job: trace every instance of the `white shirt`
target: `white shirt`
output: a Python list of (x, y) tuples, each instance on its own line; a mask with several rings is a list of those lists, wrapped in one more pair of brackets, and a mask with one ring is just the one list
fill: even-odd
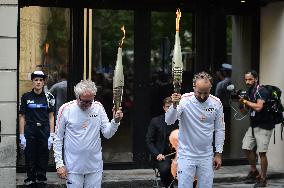
[[(101, 145), (100, 130), (104, 137), (108, 139), (114, 135), (118, 128), (119, 123), (115, 123), (113, 119), (110, 123), (103, 106), (98, 102), (93, 102), (92, 106), (88, 109), (84, 111), (79, 107), (76, 100), (74, 100), (61, 106), (58, 113), (56, 128), (56, 134), (54, 140), (54, 154), (55, 158), (56, 168), (58, 168), (65, 165), (68, 173), (72, 173), (83, 174), (95, 172), (104, 170), (103, 169), (102, 153)], [(63, 139), (64, 141), (64, 163), (62, 157), (62, 149)]]
[(213, 149), (212, 145), (213, 139), (213, 133), (215, 130), (215, 144), (216, 152), (222, 153), (225, 136), (225, 125), (224, 121), (223, 108), (222, 104), (218, 98), (212, 95), (210, 95), (206, 101), (202, 103), (197, 100), (193, 92), (183, 95), (176, 109), (171, 106), (165, 115), (165, 120), (168, 125), (173, 124), (178, 118), (179, 122), (179, 127), (178, 152), (177, 156), (180, 158), (198, 159), (205, 158), (213, 156)]

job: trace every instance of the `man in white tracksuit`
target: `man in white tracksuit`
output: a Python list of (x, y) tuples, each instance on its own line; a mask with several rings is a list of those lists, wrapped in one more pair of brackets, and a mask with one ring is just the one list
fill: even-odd
[[(118, 128), (120, 121), (124, 115), (120, 109), (114, 113), (114, 119), (110, 122), (102, 104), (94, 101), (94, 97), (96, 94), (97, 89), (95, 83), (91, 81), (85, 80), (80, 82), (75, 86), (74, 91), (77, 99), (73, 101), (64, 104), (60, 107), (57, 118), (56, 130), (56, 134), (54, 138), (54, 153), (57, 172), (58, 176), (63, 179), (66, 179), (66, 184), (68, 188), (100, 188), (101, 186), (103, 167), (100, 132), (100, 130), (105, 138), (110, 138), (114, 135)], [(64, 146), (64, 161), (62, 158), (62, 149)]]
[[(178, 178), (178, 188), (192, 188), (195, 175), (197, 178), (197, 188), (212, 188), (213, 184), (214, 173), (213, 169), (219, 169), (222, 163), (221, 154), (223, 150), (224, 137), (225, 133), (225, 128), (222, 104), (218, 98), (210, 94), (210, 90), (212, 85), (212, 78), (207, 72), (202, 72), (195, 75), (193, 79), (193, 84), (194, 92), (188, 93), (181, 95), (176, 93), (172, 94), (172, 98), (173, 104), (165, 114), (165, 120), (168, 125), (173, 124), (178, 118), (179, 122), (179, 135), (178, 146), (179, 146), (177, 155), (178, 161), (178, 170), (177, 174)], [(215, 157), (213, 157), (213, 134), (215, 131)]]

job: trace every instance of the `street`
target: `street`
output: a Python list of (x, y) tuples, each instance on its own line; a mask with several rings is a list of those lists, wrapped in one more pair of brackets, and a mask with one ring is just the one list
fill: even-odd
[[(244, 182), (230, 183), (227, 182), (223, 183), (214, 183), (214, 188), (253, 188), (253, 184), (247, 184)], [(266, 187), (273, 188), (284, 188), (284, 178), (280, 178), (282, 179), (269, 179), (268, 182), (268, 186)]]
[[(154, 171), (151, 169), (128, 169), (126, 170), (104, 170), (103, 181), (102, 188), (152, 188), (155, 179), (154, 175)], [(253, 184), (246, 184), (245, 181), (247, 174), (248, 165), (241, 165), (237, 166), (224, 166), (219, 170), (215, 172), (215, 175), (213, 188), (253, 188)], [(284, 172), (275, 171), (269, 168), (268, 173), (268, 188), (284, 188)], [(55, 172), (47, 172), (48, 182), (48, 188), (59, 188), (65, 187), (65, 181), (59, 178)], [(24, 187), (23, 184), (24, 178), (26, 177), (26, 173), (17, 173), (17, 187)], [(176, 184), (174, 188), (177, 188)], [(0, 185), (1, 188), (1, 182)]]

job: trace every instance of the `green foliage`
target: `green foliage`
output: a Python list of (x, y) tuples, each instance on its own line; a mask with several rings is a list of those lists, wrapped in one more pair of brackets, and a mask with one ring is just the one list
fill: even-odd
[[(96, 31), (101, 33), (102, 60), (103, 66), (114, 65), (116, 58), (117, 51), (118, 45), (121, 40), (122, 36), (122, 32), (120, 30), (121, 26), (124, 25), (126, 32), (126, 36), (123, 47), (123, 51), (133, 51), (134, 45), (134, 11), (110, 10), (94, 10), (95, 19), (98, 23), (97, 26)], [(175, 20), (176, 16), (175, 12), (152, 12), (151, 17), (151, 50), (154, 54), (159, 52), (161, 43), (165, 37), (168, 37), (171, 45), (170, 48), (173, 49), (175, 32)], [(180, 32), (181, 42), (182, 48), (191, 49), (192, 43), (191, 30), (192, 22), (192, 18), (191, 14), (187, 13), (183, 13), (180, 22)], [(124, 64), (128, 64), (132, 62), (124, 61)]]
[(49, 8), (51, 17), (50, 16), (49, 22), (47, 28), (47, 34), (45, 39), (40, 49), (44, 49), (44, 45), (47, 43), (49, 44), (48, 55), (44, 54), (44, 60), (46, 57), (47, 61), (48, 66), (47, 71), (49, 78), (46, 83), (48, 87), (59, 80), (59, 72), (62, 71), (67, 72), (67, 67), (69, 56), (69, 25), (67, 24), (70, 16), (69, 9), (63, 8), (59, 8), (53, 7), (55, 8)]
[[(133, 34), (134, 22), (133, 11), (111, 10), (94, 10), (95, 17), (95, 21), (97, 21), (96, 27), (96, 31), (101, 33), (101, 41), (94, 41), (97, 42), (101, 42), (102, 62), (103, 66), (107, 67), (110, 66), (114, 67), (116, 59), (117, 50), (123, 36), (123, 32), (119, 29), (124, 25), (126, 31), (126, 35), (122, 47), (124, 52), (128, 50), (133, 50), (133, 42), (134, 38)], [(125, 60), (123, 64), (127, 63)]]
[[(176, 12), (152, 12), (151, 17), (151, 49), (152, 53), (151, 66), (151, 71), (157, 71), (163, 69), (162, 71), (169, 71), (171, 68), (171, 53), (174, 48), (175, 41), (176, 27)], [(192, 26), (192, 14), (182, 12), (182, 13), (179, 25), (179, 32), (181, 47), (182, 52), (188, 53), (192, 52), (192, 34), (191, 30)], [(161, 49), (164, 49), (163, 54)], [(166, 41), (168, 41), (168, 45)]]
[(67, 9), (57, 8), (50, 8), (51, 18), (47, 28), (47, 35), (43, 45), (47, 42), (48, 44), (49, 42), (52, 52), (56, 53), (56, 48), (61, 47), (67, 47), (68, 45), (69, 38), (68, 33), (68, 29), (66, 23), (66, 14), (64, 14)]
[[(151, 43), (152, 49), (159, 49), (161, 42), (163, 38), (168, 37), (170, 41), (172, 50), (174, 43), (175, 39), (176, 25), (176, 13), (174, 12), (153, 12), (151, 16)], [(182, 48), (185, 47), (190, 47), (191, 49), (192, 43), (191, 33), (192, 23), (192, 15), (189, 13), (183, 13), (182, 11), (182, 16), (180, 20), (180, 32), (181, 44)]]

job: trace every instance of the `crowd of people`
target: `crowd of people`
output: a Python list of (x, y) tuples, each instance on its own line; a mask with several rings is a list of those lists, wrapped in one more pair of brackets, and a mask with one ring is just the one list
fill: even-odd
[[(92, 80), (83, 80), (74, 87), (75, 100), (68, 102), (65, 94), (57, 96), (59, 92), (66, 93), (66, 76), (62, 74), (62, 80), (51, 88), (49, 92), (44, 90), (46, 75), (41, 71), (34, 71), (31, 76), (33, 90), (23, 94), (19, 110), (19, 143), (25, 154), (27, 177), (23, 182), (27, 185), (40, 184), (45, 185), (47, 180), (46, 176), (49, 154), (49, 150), (53, 147), (57, 173), (59, 177), (66, 180), (67, 187), (72, 188), (82, 187), (97, 188), (101, 187), (103, 168), (101, 141), (101, 134), (108, 139), (114, 135), (119, 127), (121, 119), (125, 116), (121, 108), (116, 111), (112, 108), (111, 115), (107, 113), (104, 106), (96, 98), (98, 87)], [(176, 179), (179, 188), (187, 188), (194, 187), (209, 188), (213, 187), (214, 170), (218, 170), (222, 164), (223, 145), (230, 136), (230, 123), (230, 107), (227, 86), (232, 82), (231, 77), (232, 66), (228, 64), (222, 64), (219, 73), (220, 82), (216, 84), (215, 95), (210, 94), (214, 84), (212, 76), (206, 72), (200, 72), (194, 75), (192, 81), (192, 92), (173, 93), (162, 100), (163, 113), (154, 117), (150, 122), (145, 139), (153, 167), (159, 170), (163, 187), (173, 187), (173, 183)], [(239, 95), (238, 100), (241, 112), (249, 111), (251, 123), (243, 139), (242, 147), (251, 167), (248, 178), (256, 183), (254, 187), (265, 187), (267, 183), (266, 177), (268, 164), (266, 154), (274, 125), (269, 121), (271, 117), (264, 108), (264, 104), (268, 99), (268, 91), (259, 84), (257, 71), (251, 70), (244, 73), (244, 80), (247, 87), (248, 98)], [(171, 145), (169, 138), (174, 130), (178, 130), (178, 137), (176, 146)], [(258, 154), (260, 158), (260, 172), (256, 166), (256, 160)], [(172, 174), (174, 168), (176, 169), (176, 173)], [(172, 166), (175, 160), (175, 167)]]

